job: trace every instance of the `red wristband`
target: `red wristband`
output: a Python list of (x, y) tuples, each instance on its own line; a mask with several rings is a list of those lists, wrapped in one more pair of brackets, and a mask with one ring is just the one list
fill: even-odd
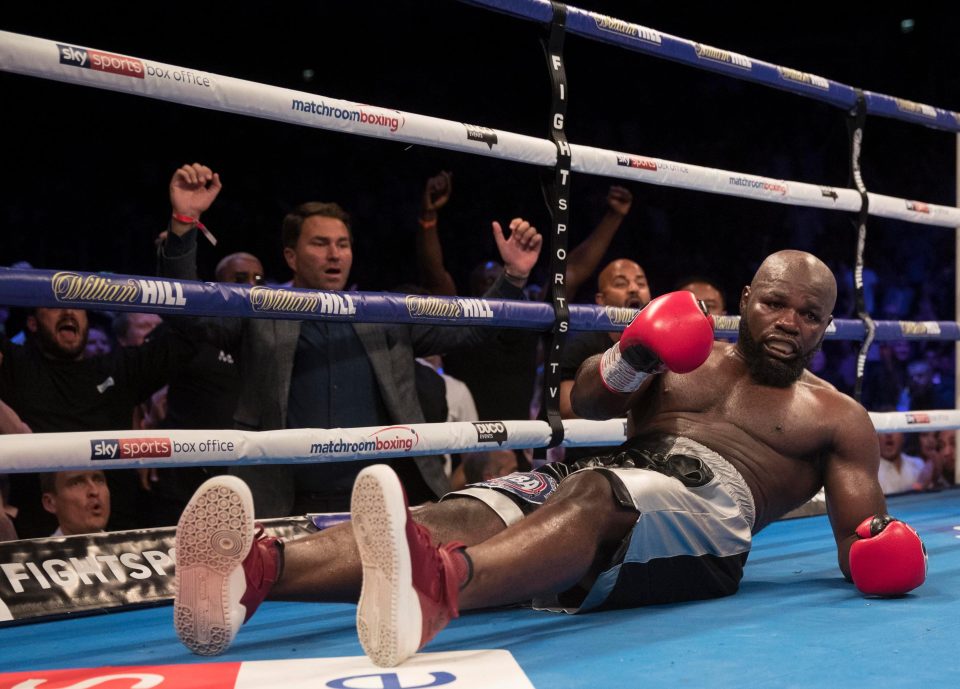
[(172, 214), (172, 218), (178, 222), (196, 227), (200, 230), (212, 245), (216, 246), (217, 240), (203, 223), (197, 218), (174, 212)]

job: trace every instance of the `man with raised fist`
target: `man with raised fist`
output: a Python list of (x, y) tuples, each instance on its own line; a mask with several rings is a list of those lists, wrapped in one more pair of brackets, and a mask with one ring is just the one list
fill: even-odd
[[(628, 442), (604, 454), (570, 464), (553, 464), (468, 486), (438, 503), (410, 512), (397, 476), (385, 465), (368, 466), (359, 474), (352, 495), (352, 522), (286, 544), (254, 535), (252, 505), (246, 485), (231, 476), (211, 479), (193, 498), (178, 526), (178, 543), (200, 553), (188, 568), (178, 561), (177, 629), (184, 643), (199, 654), (222, 652), (264, 597), (358, 601), (357, 629), (365, 653), (379, 666), (395, 666), (421, 648), (461, 610), (533, 600), (533, 604), (582, 611), (724, 596), (737, 591), (753, 534), (825, 488), (841, 571), (868, 595), (900, 595), (924, 582), (927, 555), (919, 538), (910, 527), (889, 517), (877, 478), (879, 450), (873, 426), (863, 407), (804, 369), (825, 335), (836, 298), (836, 281), (827, 266), (809, 253), (783, 250), (767, 258), (742, 294), (739, 342), (713, 342), (712, 318), (690, 292), (668, 293), (647, 304), (612, 347), (581, 365), (571, 397), (577, 415), (598, 420), (628, 414)], [(239, 544), (231, 569), (209, 544), (211, 531), (222, 535), (232, 529)], [(223, 607), (197, 606), (193, 580), (222, 587)], [(239, 529), (232, 510), (211, 528), (209, 505), (226, 501), (240, 510)]]

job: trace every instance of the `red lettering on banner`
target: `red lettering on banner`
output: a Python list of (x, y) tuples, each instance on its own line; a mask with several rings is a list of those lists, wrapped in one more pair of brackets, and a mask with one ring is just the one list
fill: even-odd
[(88, 50), (89, 56), (90, 68), (94, 70), (107, 72), (144, 79), (145, 71), (142, 62), (136, 59), (92, 50)]
[(167, 457), (171, 456), (171, 444), (168, 438), (123, 438), (119, 440), (119, 458), (136, 458)]
[(80, 686), (90, 689), (101, 686), (111, 689), (131, 689), (136, 686), (142, 689), (157, 687), (161, 689), (177, 689), (202, 686), (206, 689), (234, 689), (241, 664), (237, 662), (221, 663), (146, 666), (123, 666), (58, 670), (47, 670), (7, 673), (0, 673), (0, 689), (36, 688), (41, 689), (70, 689)]

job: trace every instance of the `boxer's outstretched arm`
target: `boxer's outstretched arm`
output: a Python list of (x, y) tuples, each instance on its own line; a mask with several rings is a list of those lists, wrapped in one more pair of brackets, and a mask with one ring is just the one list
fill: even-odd
[(835, 419), (835, 438), (833, 450), (828, 456), (824, 476), (828, 510), (838, 546), (838, 558), (841, 571), (864, 593), (870, 595), (902, 595), (921, 585), (926, 577), (927, 559), (926, 550), (918, 534), (909, 526), (887, 514), (884, 498), (877, 477), (880, 458), (874, 429), (864, 409), (848, 398), (835, 406), (836, 412), (829, 415)]
[(831, 416), (835, 419), (833, 447), (827, 456), (824, 469), (824, 483), (828, 512), (837, 545), (838, 564), (845, 577), (850, 578), (849, 551), (852, 544), (857, 538), (855, 529), (866, 518), (877, 513), (884, 513), (886, 509), (885, 499), (878, 480), (880, 458), (876, 432), (865, 410), (854, 402), (837, 394), (831, 409)]

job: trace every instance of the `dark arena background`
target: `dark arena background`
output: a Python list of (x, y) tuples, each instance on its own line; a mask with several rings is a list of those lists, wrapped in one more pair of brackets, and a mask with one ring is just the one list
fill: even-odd
[[(199, 160), (221, 173), (225, 189), (205, 219), (222, 243), (215, 250), (203, 242), (200, 273), (209, 277), (219, 256), (242, 249), (260, 256), (272, 281), (288, 280), (279, 245), (279, 221), (290, 207), (307, 200), (337, 200), (354, 215), (357, 247), (352, 283), (367, 291), (417, 280), (414, 252), (417, 209), (425, 178), (443, 169), (453, 172), (454, 194), (440, 220), (447, 265), (464, 292), (467, 272), (478, 260), (496, 257), (488, 222), (523, 215), (545, 229), (548, 219), (534, 166), (277, 123), (1, 72), (4, 180), (0, 202), (0, 265), (26, 260), (35, 267), (153, 274), (153, 239), (167, 224), (167, 180), (178, 165)], [(549, 83), (536, 25), (457, 2), (422, 0), (375, 5), (327, 2), (221, 7), (178, 2), (134, 10), (120, 5), (17, 3), (4, 8), (0, 29), (324, 95), (536, 136), (548, 134)], [(847, 134), (841, 110), (792, 95), (568, 35), (565, 50), (570, 95), (566, 128), (570, 142), (784, 179), (848, 187)], [(948, 4), (814, 4), (796, 8), (732, 2), (687, 9), (675, 3), (583, 2), (580, 6), (676, 35), (870, 90), (950, 109), (960, 109), (960, 78), (954, 65), (957, 16)], [(850, 215), (627, 182), (636, 202), (607, 255), (638, 257), (658, 294), (688, 273), (704, 273), (721, 281), (731, 306), (761, 257), (784, 246), (812, 250), (841, 272), (853, 263), (855, 236)], [(864, 180), (871, 191), (949, 205), (954, 203), (953, 135), (872, 116), (866, 127), (863, 154)], [(953, 233), (872, 217), (866, 261), (887, 285), (907, 283), (917, 296), (932, 289), (937, 319), (953, 318)], [(600, 214), (609, 179), (576, 174), (571, 191), (572, 243), (586, 235)], [(592, 298), (592, 282), (579, 295)]]
[[(164, 669), (169, 686), (407, 688), (443, 685), (423, 668), (453, 667), (476, 674), (450, 687), (843, 687), (876, 689), (957, 686), (960, 627), (960, 524), (956, 489), (893, 495), (888, 509), (920, 532), (930, 557), (927, 582), (915, 593), (889, 599), (864, 597), (839, 575), (835, 543), (825, 514), (776, 522), (757, 537), (738, 596), (569, 617), (517, 607), (469, 612), (396, 673), (367, 668), (355, 632), (355, 606), (268, 602), (225, 655), (211, 661), (190, 654), (174, 637), (169, 604), (107, 613), (76, 606), (68, 619), (0, 625), (0, 689), (157, 686), (117, 668)], [(550, 223), (536, 166), (242, 116), (0, 71), (0, 265), (152, 276), (156, 271), (155, 240), (169, 219), (168, 182), (183, 163), (202, 162), (221, 174), (224, 190), (203, 220), (220, 241), (216, 248), (200, 239), (199, 275), (210, 280), (219, 258), (245, 250), (261, 258), (271, 283), (291, 278), (281, 256), (280, 223), (285, 213), (304, 201), (337, 201), (352, 214), (355, 247), (350, 289), (381, 292), (418, 280), (415, 246), (419, 205), (426, 179), (444, 169), (453, 174), (453, 197), (439, 217), (446, 264), (463, 295), (472, 266), (497, 256), (489, 222), (523, 216), (545, 231)], [(547, 139), (552, 100), (547, 68), (536, 25), (455, 0), (405, 0), (383, 3), (313, 2), (155, 4), (6, 2), (0, 10), (0, 30), (399, 111)], [(564, 129), (571, 143), (784, 180), (851, 189), (846, 112), (806, 98), (569, 35), (563, 49), (570, 95)], [(960, 112), (960, 8), (954, 3), (701, 3), (583, 0), (575, 5), (680, 37), (868, 90)], [(722, 286), (729, 313), (737, 314), (739, 292), (767, 254), (788, 247), (814, 252), (830, 265), (841, 283), (836, 318), (856, 318), (852, 279), (857, 239), (854, 214), (573, 174), (570, 246), (586, 237), (602, 214), (609, 185), (626, 185), (634, 195), (633, 207), (608, 250), (605, 261), (627, 255), (645, 266), (655, 295), (671, 290), (683, 276), (705, 275)], [(952, 230), (870, 216), (866, 246), (874, 319), (955, 322), (956, 238)], [(862, 157), (864, 183), (871, 192), (955, 207), (957, 135), (876, 116), (867, 118)], [(858, 342), (829, 341), (818, 373), (849, 394)], [(934, 360), (944, 386), (953, 386), (955, 344), (944, 341), (910, 342), (912, 357)], [(172, 528), (160, 547), (141, 541), (136, 548), (153, 553), (153, 580), (170, 587)], [(13, 561), (1, 572), (11, 581), (33, 582)], [(8, 337), (22, 328), (23, 308), (5, 324)], [(577, 297), (591, 303), (596, 282), (590, 279)], [(50, 595), (78, 604), (64, 585)], [(68, 556), (59, 550), (42, 556), (51, 562)], [(39, 546), (61, 549), (61, 542), (47, 538)], [(535, 277), (546, 279), (545, 255)]]

